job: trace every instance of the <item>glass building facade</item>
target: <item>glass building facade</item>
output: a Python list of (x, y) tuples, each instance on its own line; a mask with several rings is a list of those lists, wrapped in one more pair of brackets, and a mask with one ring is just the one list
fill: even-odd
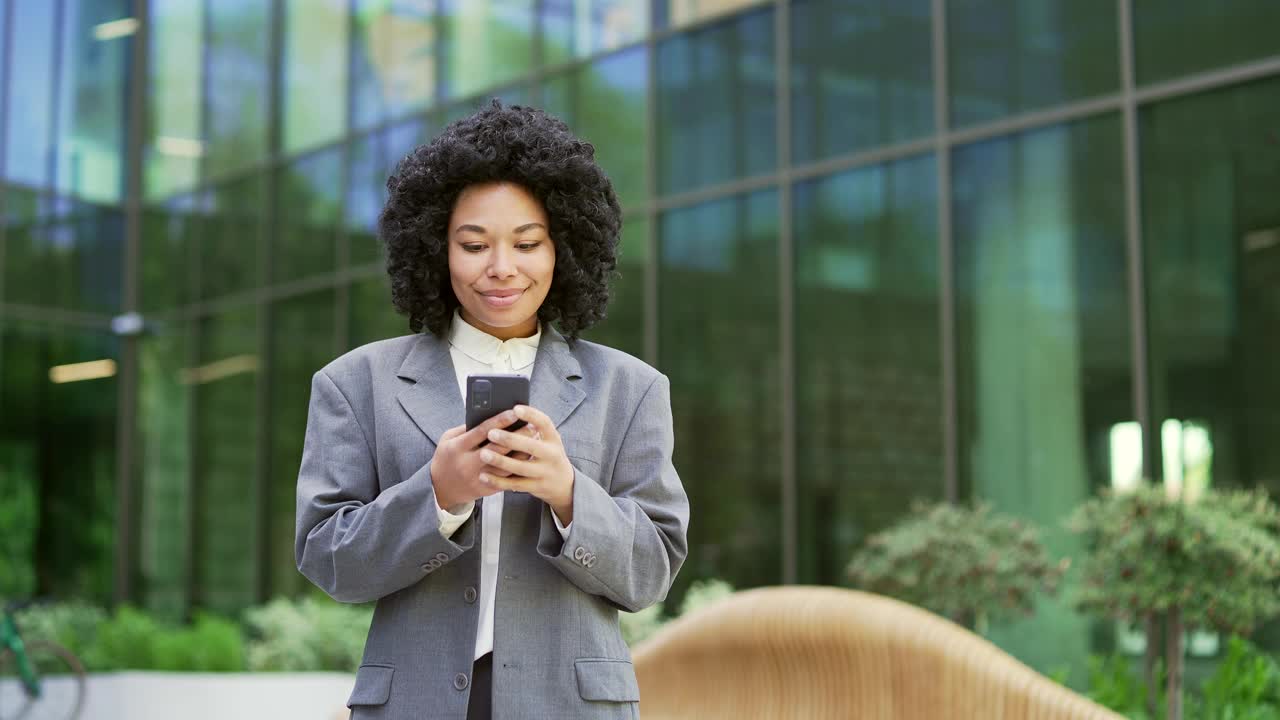
[[(1044, 525), (1055, 553), (1078, 551), (1060, 520), (1090, 493), (1148, 476), (1163, 482), (1280, 489), (1280, 83), (1280, 4), (1269, 0), (361, 0), (0, 0), (0, 595), (60, 594), (132, 602), (177, 616), (202, 607), (224, 612), (309, 588), (293, 566), (294, 492), (312, 372), (349, 348), (409, 331), (392, 309), (373, 224), (396, 159), (490, 97), (546, 107), (593, 143), (625, 207), (622, 260), (608, 319), (587, 336), (650, 361), (672, 379), (677, 464), (693, 504), (689, 559), (672, 599), (698, 578), (721, 577), (740, 587), (782, 583), (846, 584), (844, 568), (857, 545), (922, 499), (981, 500)], [(990, 637), (1043, 670), (1107, 645), (1109, 633), (1057, 601), (1045, 601), (1034, 619), (990, 628)]]

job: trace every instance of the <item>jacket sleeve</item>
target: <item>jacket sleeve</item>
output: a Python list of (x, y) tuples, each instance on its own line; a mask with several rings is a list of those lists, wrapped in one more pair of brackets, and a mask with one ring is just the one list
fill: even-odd
[(371, 446), (347, 398), (323, 369), (313, 376), (308, 418), (296, 496), (295, 559), (300, 572), (337, 601), (356, 603), (371, 601), (412, 585), (470, 549), (477, 539), (475, 522), (467, 522), (448, 538), (441, 534), (429, 463), (406, 479), (381, 491)]
[(575, 469), (573, 520), (567, 538), (560, 537), (550, 508), (544, 508), (537, 552), (584, 592), (603, 597), (623, 610), (636, 612), (664, 599), (687, 555), (688, 499), (672, 463), (673, 429), (667, 377), (658, 375), (645, 392), (624, 434), (609, 490)]

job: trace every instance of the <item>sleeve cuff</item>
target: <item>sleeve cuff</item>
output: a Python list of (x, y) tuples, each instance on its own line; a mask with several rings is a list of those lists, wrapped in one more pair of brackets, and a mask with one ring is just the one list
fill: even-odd
[(570, 530), (573, 524), (572, 521), (567, 525), (562, 524), (560, 519), (557, 515), (554, 510), (551, 510), (551, 514), (556, 528), (563, 540), (567, 540), (570, 533)]
[(439, 531), (444, 537), (449, 538), (469, 519), (474, 510), (475, 502), (472, 501), (453, 506), (447, 510), (437, 506), (436, 510), (439, 520)]

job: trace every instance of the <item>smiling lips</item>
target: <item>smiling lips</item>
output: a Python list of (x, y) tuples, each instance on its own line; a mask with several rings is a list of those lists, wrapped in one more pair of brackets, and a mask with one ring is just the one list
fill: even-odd
[(504, 308), (509, 307), (517, 302), (523, 293), (524, 289), (503, 289), (484, 291), (479, 293), (488, 305), (495, 308)]

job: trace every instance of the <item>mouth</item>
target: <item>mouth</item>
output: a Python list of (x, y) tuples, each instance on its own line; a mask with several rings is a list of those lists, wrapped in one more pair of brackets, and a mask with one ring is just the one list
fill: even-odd
[(490, 307), (501, 308), (509, 307), (517, 302), (523, 294), (524, 289), (500, 289), (481, 292), (478, 293)]

